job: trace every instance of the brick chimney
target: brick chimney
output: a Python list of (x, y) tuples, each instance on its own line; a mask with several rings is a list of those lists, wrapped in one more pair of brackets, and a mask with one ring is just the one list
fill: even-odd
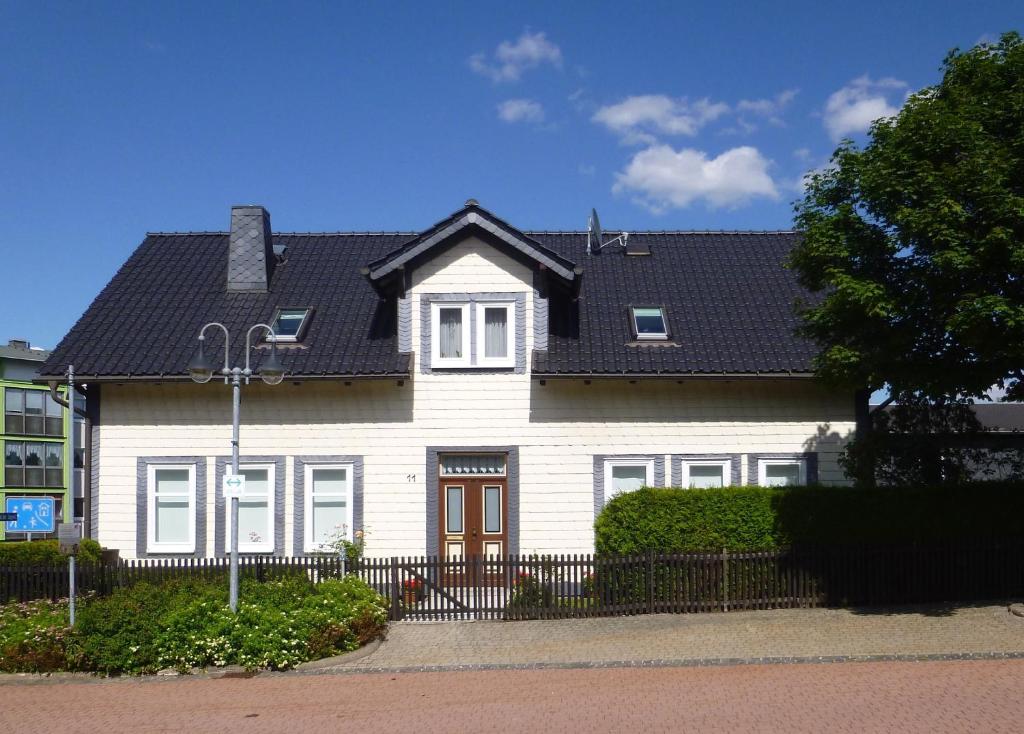
[(227, 291), (232, 292), (266, 292), (271, 278), (276, 260), (274, 256), (269, 212), (261, 206), (232, 206), (229, 242), (229, 256), (227, 274)]

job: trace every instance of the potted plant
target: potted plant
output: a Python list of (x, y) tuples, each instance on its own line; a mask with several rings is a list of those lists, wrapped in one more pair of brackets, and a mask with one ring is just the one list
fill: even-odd
[(422, 581), (415, 578), (409, 578), (404, 580), (402, 585), (403, 593), (403, 600), (407, 606), (413, 606), (424, 598), (425, 592)]

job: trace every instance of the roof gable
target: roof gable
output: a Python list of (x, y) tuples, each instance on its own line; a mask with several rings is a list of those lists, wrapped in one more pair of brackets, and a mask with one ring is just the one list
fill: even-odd
[(377, 291), (386, 291), (389, 283), (393, 282), (398, 274), (409, 266), (432, 256), (456, 238), (461, 239), (470, 234), (482, 234), (489, 240), (511, 248), (568, 284), (577, 283), (582, 276), (582, 270), (573, 261), (546, 247), (534, 239), (500, 219), (470, 200), (465, 207), (384, 256), (368, 264), (362, 271)]

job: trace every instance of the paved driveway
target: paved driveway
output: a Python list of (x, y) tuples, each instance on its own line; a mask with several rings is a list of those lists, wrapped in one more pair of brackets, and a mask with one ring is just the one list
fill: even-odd
[(443, 673), (327, 675), (288, 674), (244, 680), (183, 679), (3, 686), (0, 690), (0, 730), (25, 734), (48, 732), (84, 733), (215, 732), (421, 732), (691, 732), (968, 732), (1019, 732), (1024, 718), (1024, 698), (1020, 694), (1024, 660), (906, 662), (636, 669), (616, 668), (573, 670), (504, 670)]

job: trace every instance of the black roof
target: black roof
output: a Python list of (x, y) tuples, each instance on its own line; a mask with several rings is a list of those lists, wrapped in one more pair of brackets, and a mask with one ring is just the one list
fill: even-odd
[[(401, 377), (410, 374), (410, 355), (398, 352), (395, 298), (380, 296), (367, 275), (368, 267), (410, 250), (424, 235), (408, 233), (273, 234), (274, 245), (287, 247), (285, 262), (276, 266), (267, 293), (228, 293), (225, 287), (228, 233), (149, 234), (44, 363), (41, 375), (62, 375), (70, 362), (80, 377), (187, 379), (186, 367), (195, 352), (198, 330), (209, 321), (222, 321), (231, 332), (237, 359), (242, 356), (242, 330), (257, 322), (270, 322), (277, 308), (312, 307), (313, 315), (301, 345), (280, 350), (289, 377)], [(789, 232), (688, 233), (684, 232), (633, 232), (629, 242), (649, 244), (651, 256), (627, 256), (617, 245), (588, 256), (586, 232), (517, 233), (562, 263), (582, 267), (582, 289), (576, 302), (572, 288), (551, 288), (549, 348), (532, 355), (535, 376), (581, 375), (807, 374), (816, 351), (813, 344), (793, 333), (798, 321), (792, 306), (798, 297), (808, 297), (782, 263), (799, 235)], [(673, 346), (636, 345), (631, 334), (628, 306), (665, 306)], [(209, 355), (223, 346), (220, 335), (208, 330)]]

